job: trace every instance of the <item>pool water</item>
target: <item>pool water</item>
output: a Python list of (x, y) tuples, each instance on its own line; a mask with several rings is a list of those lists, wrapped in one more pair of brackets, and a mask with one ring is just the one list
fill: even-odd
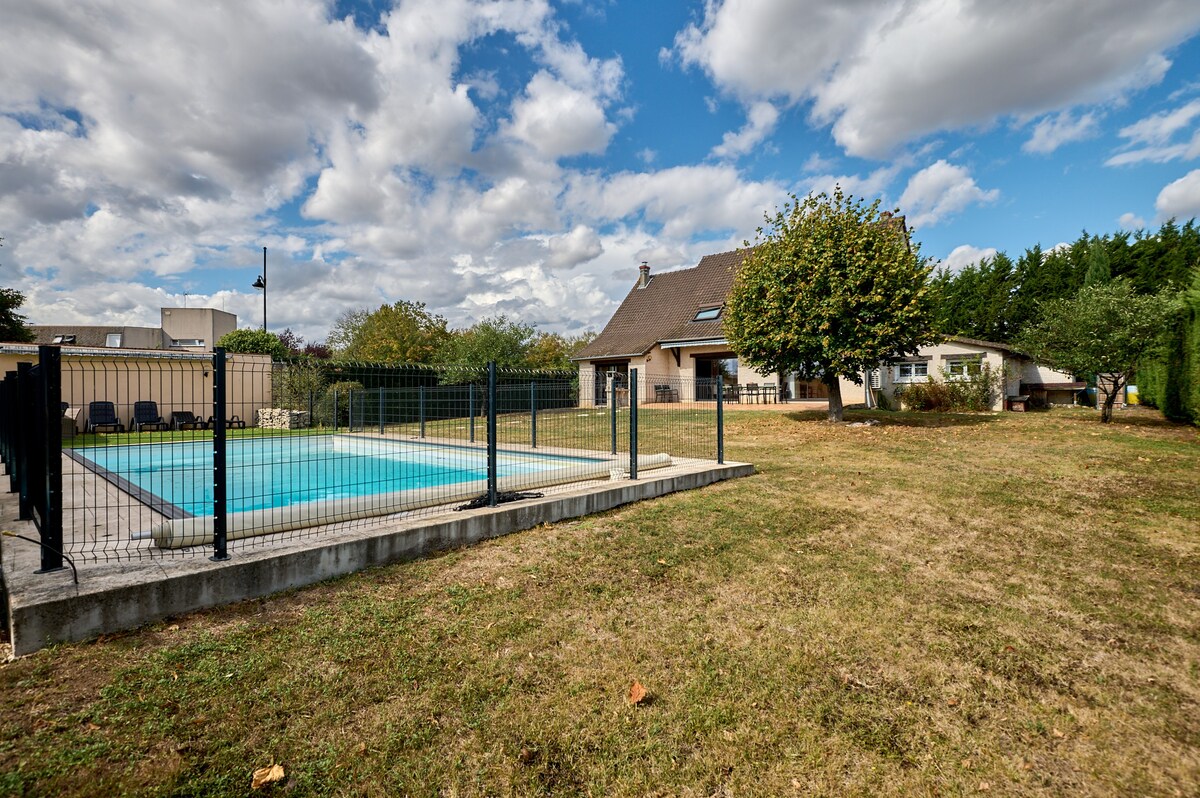
[[(433, 489), (486, 478), (486, 452), (476, 448), (382, 439), (365, 439), (340, 435), (315, 435), (232, 439), (227, 441), (227, 501), (229, 513), (281, 507), (303, 502), (358, 497), (421, 488)], [(213, 491), (213, 444), (210, 439), (196, 441), (73, 449), (72, 457), (171, 518), (212, 514)], [(595, 464), (599, 459), (499, 451), (498, 477)]]

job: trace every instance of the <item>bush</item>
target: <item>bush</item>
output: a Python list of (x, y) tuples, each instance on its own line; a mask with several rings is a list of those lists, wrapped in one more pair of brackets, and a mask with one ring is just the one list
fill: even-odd
[(336, 425), (340, 427), (348, 425), (350, 418), (350, 410), (351, 392), (361, 393), (364, 389), (362, 383), (355, 381), (341, 381), (332, 384), (327, 388), (318, 403), (315, 411), (320, 424), (324, 426), (335, 426), (334, 409), (336, 404), (337, 412)]
[(323, 369), (319, 364), (302, 360), (295, 360), (282, 364), (276, 363), (273, 374), (275, 406), (295, 410), (309, 410), (310, 397), (318, 400), (322, 393), (325, 379)]
[(931, 377), (925, 382), (912, 383), (895, 390), (896, 399), (909, 409), (934, 412), (983, 411), (991, 410), (997, 398), (1000, 387), (1000, 375), (985, 363), (979, 372), (965, 376), (948, 374), (943, 368), (940, 381)]

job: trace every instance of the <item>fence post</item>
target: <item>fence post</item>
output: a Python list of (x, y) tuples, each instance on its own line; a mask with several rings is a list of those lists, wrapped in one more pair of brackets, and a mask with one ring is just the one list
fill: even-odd
[(379, 420), (379, 431), (380, 435), (383, 435), (385, 431), (384, 426), (384, 389), (381, 385), (378, 390), (379, 392), (378, 408)]
[(418, 401), (419, 423), (419, 437), (423, 439), (426, 434), (426, 401), (425, 386), (418, 386)]
[(469, 442), (475, 443), (475, 383), (470, 381), (469, 386)]
[(41, 567), (37, 574), (63, 569), (62, 484), (62, 414), (60, 406), (61, 398), (61, 352), (58, 346), (39, 346), (40, 388), (35, 394), (39, 400), (38, 412), (45, 420), (43, 437), (35, 444), (44, 448), (44, 462), (43, 495), (37, 497), (40, 508)]
[(496, 416), (497, 398), (497, 386), (496, 365), (495, 361), (489, 361), (488, 366), (487, 434), (487, 470), (488, 500), (489, 506), (497, 506), (498, 502), (497, 445), (497, 420)]
[(630, 419), (630, 439), (629, 443), (630, 459), (630, 480), (636, 480), (638, 476), (638, 370), (634, 368), (629, 370), (629, 397)]
[(530, 388), (531, 422), (531, 448), (537, 448), (537, 387), (536, 382), (531, 381)]
[[(19, 512), (18, 516), (20, 520), (33, 520), (33, 511), (30, 494), (30, 430), (28, 424), (17, 424), (15, 442), (17, 489), (19, 493)], [(28, 419), (33, 411), (32, 394), (32, 363), (20, 361), (17, 365), (17, 401), (19, 417)]]
[(335, 389), (333, 392), (333, 402), (332, 409), (333, 417), (332, 421), (334, 434), (338, 431), (339, 417), (339, 391)]
[(610, 371), (606, 377), (606, 386), (610, 409), (610, 422), (611, 454), (617, 454), (617, 414), (616, 385), (615, 372)]
[(313, 391), (309, 390), (308, 393), (308, 427), (311, 428), (315, 426), (314, 408)]
[(354, 421), (354, 390), (350, 389), (348, 392), (347, 406), (348, 414), (348, 422), (347, 431), (352, 434), (355, 428)]
[(723, 390), (723, 379), (719, 379), (718, 382), (716, 400), (716, 425), (717, 447), (717, 460), (718, 464), (724, 464), (724, 444), (723, 435), (724, 429)]
[(214, 561), (229, 560), (227, 549), (227, 500), (226, 491), (227, 483), (226, 460), (226, 353), (224, 348), (215, 347), (213, 358), (213, 415), (214, 419), (213, 440), (213, 509), (214, 513), (213, 540), (214, 553), (210, 559)]

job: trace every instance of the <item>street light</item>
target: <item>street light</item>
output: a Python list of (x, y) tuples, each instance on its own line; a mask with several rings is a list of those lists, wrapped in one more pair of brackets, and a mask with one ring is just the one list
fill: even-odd
[(267, 252), (267, 247), (263, 246), (263, 273), (257, 277), (252, 287), (263, 291), (263, 330), (266, 331), (267, 327)]

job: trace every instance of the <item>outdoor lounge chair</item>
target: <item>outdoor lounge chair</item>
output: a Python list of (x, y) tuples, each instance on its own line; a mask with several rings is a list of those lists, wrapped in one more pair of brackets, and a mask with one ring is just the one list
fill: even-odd
[(178, 411), (172, 411), (171, 418), (171, 425), (174, 430), (200, 430), (207, 429), (208, 425), (205, 421), (199, 418), (191, 411)]
[(678, 402), (679, 398), (678, 391), (668, 384), (659, 384), (654, 386), (655, 396), (655, 402)]
[(111, 401), (91, 401), (89, 405), (87, 427), (87, 431), (91, 433), (102, 432), (124, 432), (125, 428), (123, 423), (117, 418), (114, 405)]
[[(235, 428), (244, 429), (247, 423), (236, 414), (229, 417), (225, 422), (225, 426), (227, 429), (231, 429)], [(210, 428), (215, 428), (215, 417), (210, 415), (207, 421), (207, 426)]]
[(142, 432), (148, 428), (158, 431), (168, 430), (170, 426), (164, 421), (158, 409), (157, 403), (152, 400), (143, 400), (134, 402), (134, 414), (130, 426), (132, 432)]

